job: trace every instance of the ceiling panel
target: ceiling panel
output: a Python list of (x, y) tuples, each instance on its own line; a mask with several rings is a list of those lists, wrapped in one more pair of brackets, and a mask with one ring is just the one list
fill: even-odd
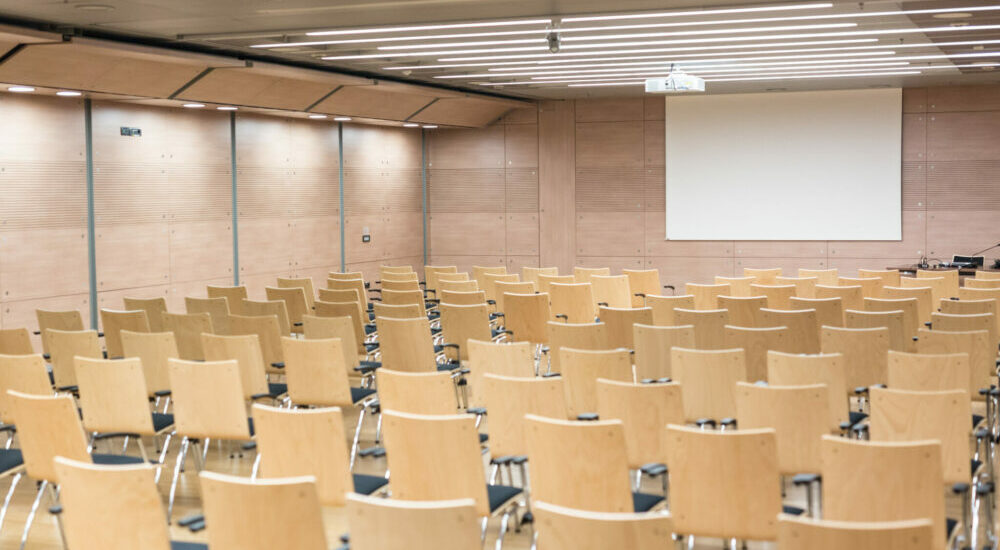
[(414, 113), (435, 100), (433, 96), (402, 93), (384, 90), (382, 86), (348, 86), (340, 89), (314, 107), (313, 111), (321, 113), (366, 117), (394, 120), (406, 120)]
[(439, 99), (410, 119), (416, 122), (435, 124), (474, 127), (486, 126), (498, 119), (513, 108), (526, 106), (522, 104), (518, 104), (467, 97), (468, 98), (449, 98)]

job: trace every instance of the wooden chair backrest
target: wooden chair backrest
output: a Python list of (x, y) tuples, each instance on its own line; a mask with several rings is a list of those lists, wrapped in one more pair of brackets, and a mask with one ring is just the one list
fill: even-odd
[(735, 416), (735, 383), (741, 381), (747, 381), (745, 353), (742, 349), (718, 350), (706, 350), (676, 348), (671, 349), (673, 380), (681, 384), (685, 416), (691, 422), (704, 418), (719, 420)]
[(393, 370), (407, 372), (436, 372), (436, 362), (430, 334), (430, 325), (426, 318), (397, 319), (389, 318), (380, 318), (378, 322), (380, 348), (383, 367)]
[[(357, 348), (354, 344), (357, 340), (353, 320), (350, 316), (338, 317), (320, 317), (306, 314), (303, 318), (303, 334), (306, 340), (337, 338), (341, 340), (344, 360), (344, 364), (350, 369), (360, 364), (361, 357), (358, 352)], [(349, 374), (353, 373), (349, 369)]]
[(124, 310), (128, 311), (145, 310), (150, 332), (162, 332), (166, 330), (163, 325), (162, 319), (162, 315), (168, 311), (165, 297), (150, 298), (149, 299), (124, 297), (123, 300)]
[(58, 483), (58, 478), (54, 468), (53, 458), (62, 457), (83, 462), (93, 462), (87, 450), (87, 441), (74, 399), (71, 395), (46, 396), (25, 394), (10, 390), (7, 395), (8, 406), (13, 410), (13, 415), (17, 422), (17, 434), (27, 475), (34, 480)]
[(502, 312), (506, 312), (505, 299), (505, 294), (534, 294), (536, 290), (536, 284), (530, 281), (526, 282), (496, 280), (493, 283), (495, 291), (494, 299), (496, 303), (496, 310)]
[(743, 268), (743, 275), (745, 276), (756, 277), (756, 284), (767, 285), (776, 285), (777, 281), (776, 278), (783, 275), (783, 271), (782, 268)]
[(457, 291), (442, 290), (437, 293), (441, 304), (466, 305), (486, 304), (486, 297), (484, 291), (455, 292)]
[(265, 287), (266, 296), (268, 301), (284, 301), (287, 314), (291, 325), (290, 331), (301, 333), (301, 328), (302, 316), (312, 312), (312, 306), (306, 293), (304, 288), (300, 287), (281, 288), (269, 287)]
[(820, 327), (827, 326), (840, 327), (844, 327), (844, 310), (841, 298), (836, 297), (830, 298), (808, 298), (792, 297), (789, 301), (791, 310), (797, 310), (814, 309), (816, 312), (817, 322)]
[(632, 308), (632, 293), (630, 289), (628, 277), (624, 275), (611, 276), (593, 275), (590, 280), (592, 286), (594, 300), (596, 305), (604, 304), (612, 308)]
[(574, 275), (551, 275), (539, 274), (538, 279), (538, 291), (542, 293), (550, 293), (550, 285), (554, 283), (563, 284), (574, 284), (578, 282)]
[(230, 314), (235, 315), (244, 315), (242, 301), (248, 298), (248, 294), (246, 286), (238, 286), (230, 287), (209, 285), (205, 288), (208, 298), (217, 298), (219, 297), (226, 298)]
[(671, 377), (671, 351), (672, 347), (695, 348), (695, 336), (694, 327), (689, 325), (663, 327), (644, 324), (634, 324), (633, 329), (634, 357), (635, 371), (637, 380)]
[(903, 315), (903, 327), (904, 337), (907, 342), (905, 345), (911, 349), (914, 344), (913, 339), (917, 334), (918, 329), (920, 328), (919, 313), (919, 303), (916, 298), (896, 299), (865, 298), (865, 311), (872, 312), (878, 312), (901, 311)]
[(858, 286), (817, 285), (815, 294), (816, 298), (840, 298), (844, 309), (863, 310), (863, 298), (862, 287)]
[(429, 290), (437, 290), (438, 276), (440, 274), (446, 273), (451, 274), (457, 274), (457, 266), (428, 266), (424, 265), (424, 275), (425, 287)]
[(13, 355), (27, 355), (35, 353), (31, 340), (31, 336), (29, 332), (26, 328), (15, 328), (13, 329), (0, 329), (0, 354)]
[(281, 333), (278, 320), (275, 316), (270, 315), (262, 316), (251, 316), (231, 315), (230, 320), (231, 331), (233, 336), (256, 334), (258, 337), (267, 372), (280, 373), (280, 369), (276, 369), (271, 365), (283, 362), (281, 343)]
[(398, 412), (426, 415), (452, 415), (457, 413), (459, 407), (456, 397), (454, 384), (448, 372), (426, 372), (416, 373), (395, 371), (383, 368), (376, 371), (376, 379), (379, 392), (379, 400), (382, 408)]
[(596, 306), (593, 296), (592, 283), (579, 283), (567, 284), (553, 283), (548, 286), (551, 305), (551, 311), (553, 315), (565, 315), (569, 318), (563, 320), (569, 323), (588, 323), (593, 321), (596, 316)]
[(565, 347), (580, 350), (605, 350), (609, 349), (606, 326), (604, 323), (582, 323), (576, 324), (558, 323), (549, 321), (548, 328), (549, 354), (552, 372), (560, 372), (561, 359), (560, 350)]
[(755, 296), (766, 296), (768, 301), (768, 308), (776, 310), (787, 310), (791, 309), (791, 304), (790, 299), (796, 295), (797, 289), (795, 285), (788, 284), (786, 285), (767, 285), (755, 283), (751, 285), (751, 293)]
[(486, 303), (471, 305), (442, 304), (439, 305), (441, 333), (445, 342), (459, 345), (458, 358), (463, 361), (468, 360), (469, 355), (467, 342), (471, 339), (485, 341), (491, 340), (492, 336), (488, 307)]
[(357, 293), (361, 302), (362, 309), (366, 309), (369, 301), (368, 294), (363, 278), (359, 278), (343, 279), (328, 279), (327, 284), (327, 288), (333, 290), (355, 290)]
[(802, 310), (785, 310), (766, 308), (761, 310), (763, 327), (787, 327), (789, 333), (785, 343), (785, 348), (781, 350), (795, 353), (812, 354), (819, 353), (820, 349), (819, 335), (820, 327), (817, 316), (816, 311), (812, 309)]
[(380, 271), (380, 283), (393, 282), (419, 282), (418, 275), (412, 271)]
[(343, 342), (338, 338), (322, 339), (304, 339), (283, 337), (281, 343), (285, 360), (285, 371), (289, 396), (294, 404), (317, 406), (337, 406), (346, 408), (353, 405), (348, 377), (348, 366), (344, 364)]
[(652, 325), (653, 321), (652, 309), (647, 307), (637, 308), (615, 308), (600, 306), (598, 316), (606, 326), (608, 341), (608, 345), (613, 348), (634, 349), (633, 328), (635, 324)]
[(480, 288), (476, 280), (447, 280), (442, 274), (439, 278), (437, 292), (439, 293), (443, 291), (468, 292), (480, 291)]
[(922, 329), (918, 332), (917, 353), (924, 354), (945, 354), (964, 353), (968, 355), (969, 369), (969, 382), (968, 387), (972, 395), (978, 397), (978, 389), (988, 387), (995, 381), (995, 350), (988, 337), (988, 330), (955, 332)]
[(169, 364), (170, 381), (173, 398), (175, 425), (177, 434), (196, 439), (206, 438), (245, 441), (250, 439), (244, 396), (238, 362), (234, 360), (206, 362), (198, 362), (170, 359)]
[(649, 295), (646, 298), (646, 305), (653, 310), (654, 325), (659, 326), (673, 326), (681, 324), (676, 322), (674, 310), (676, 308), (690, 310), (695, 310), (694, 295), (669, 296)]
[[(937, 270), (926, 270), (918, 269), (916, 272), (916, 278), (920, 279), (924, 278), (929, 279), (944, 279), (944, 290), (951, 294), (947, 297), (955, 296), (960, 286), (959, 269)], [(947, 296), (940, 296), (943, 298)]]
[(485, 273), (487, 274), (483, 274), (483, 280), (485, 283), (482, 287), (486, 294), (487, 300), (496, 300), (497, 296), (497, 290), (496, 283), (498, 282), (515, 283), (520, 282), (520, 277), (517, 273), (509, 274), (506, 273), (500, 274)]
[(471, 339), (467, 341), (468, 355), (468, 362), (466, 367), (469, 371), (467, 377), (469, 384), (469, 404), (474, 407), (483, 406), (484, 397), (483, 392), (483, 377), (487, 374), (492, 374), (505, 376), (530, 378), (535, 376), (534, 345), (527, 342), (505, 343), (495, 343), (489, 340), (483, 341)]
[(13, 407), (9, 404), (8, 391), (10, 390), (24, 394), (45, 396), (52, 395), (53, 391), (47, 373), (45, 362), (41, 354), (32, 354), (28, 355), (0, 355), (0, 422), (7, 424), (15, 424)]
[(573, 277), (577, 283), (586, 283), (591, 282), (591, 278), (595, 275), (602, 276), (611, 276), (610, 268), (603, 267), (601, 268), (589, 268), (576, 266), (573, 270)]
[(580, 350), (564, 346), (559, 352), (561, 358), (560, 373), (563, 379), (567, 405), (570, 418), (575, 418), (580, 414), (597, 412), (597, 380), (601, 378), (627, 382), (633, 382), (631, 355), (628, 350)]
[(244, 399), (249, 400), (255, 395), (269, 393), (269, 389), (266, 376), (267, 371), (262, 352), (258, 335), (254, 334), (231, 336), (221, 336), (206, 333), (201, 336), (206, 361), (216, 362), (234, 360), (238, 363), (242, 390)]
[(932, 313), (935, 309), (936, 302), (933, 301), (933, 296), (932, 289), (928, 287), (905, 288), (901, 287), (891, 287), (887, 286), (882, 288), (882, 297), (885, 299), (902, 299), (913, 298), (917, 299), (918, 305), (918, 321), (920, 325), (930, 322)]
[(216, 298), (207, 298), (185, 297), (186, 312), (190, 314), (199, 313), (208, 313), (211, 318), (214, 334), (228, 335), (232, 332), (229, 326), (229, 317), (231, 313), (229, 309), (228, 300), (222, 297)]
[(137, 358), (130, 358), (119, 360), (79, 358), (75, 359), (83, 425), (88, 432), (111, 433), (134, 433), (152, 437), (155, 433), (150, 412), (148, 398), (141, 360)]
[(136, 358), (140, 359), (145, 379), (147, 395), (151, 398), (157, 392), (169, 389), (169, 378), (167, 364), (169, 358), (180, 358), (174, 332), (148, 333), (121, 331), (121, 337), (125, 358)]
[(506, 266), (473, 266), (472, 271), (472, 279), (477, 282), (479, 289), (486, 290), (488, 291), (485, 276), (487, 274), (507, 274)]
[[(470, 282), (470, 277), (468, 272), (458, 272), (454, 273), (437, 273), (437, 280), (438, 284), (445, 282)], [(471, 282), (475, 282), (473, 279)]]
[(932, 326), (933, 330), (939, 330), (955, 332), (986, 330), (990, 341), (994, 343), (994, 349), (996, 349), (1000, 343), (997, 332), (996, 323), (996, 316), (991, 313), (962, 315), (958, 314), (934, 313), (932, 316)]
[(714, 310), (719, 308), (717, 297), (724, 295), (730, 295), (731, 291), (730, 285), (722, 284), (708, 284), (686, 283), (685, 288), (686, 294), (694, 297), (694, 309), (699, 310)]
[(858, 550), (933, 550), (940, 547), (933, 538), (933, 523), (928, 519), (893, 522), (847, 522), (807, 519), (782, 514), (779, 518), (778, 533), (778, 550), (841, 550), (845, 549)]
[(977, 279), (988, 280), (1000, 280), (1000, 271), (991, 271), (977, 270), (974, 277)]
[(751, 284), (756, 283), (756, 277), (733, 277), (715, 276), (713, 282), (717, 285), (729, 285), (730, 289), (729, 296), (744, 298), (752, 296), (751, 289)]
[(627, 277), (630, 290), (632, 294), (631, 303), (631, 307), (645, 307), (645, 296), (652, 295), (658, 295), (662, 290), (659, 273), (659, 269), (639, 270), (635, 270), (623, 269), (621, 273)]
[(858, 329), (846, 328), (824, 327), (821, 330), (821, 352), (825, 354), (834, 353), (842, 354), (847, 368), (846, 377), (848, 392), (857, 387), (886, 383), (889, 345), (890, 341), (889, 328), (862, 328)]
[(899, 270), (880, 270), (858, 269), (858, 274), (859, 278), (879, 278), (882, 282), (882, 287), (889, 286), (898, 288), (901, 277)]
[(821, 436), (830, 433), (830, 395), (825, 385), (785, 386), (764, 386), (739, 382), (736, 389), (736, 408), (740, 429), (759, 429), (770, 428), (775, 430), (777, 442), (779, 471), (784, 475), (793, 475), (804, 472), (818, 473), (821, 469), (820, 456), (820, 446)]
[(954, 292), (951, 292), (948, 280), (942, 277), (922, 277), (918, 278), (902, 277), (899, 285), (904, 288), (931, 288), (932, 303), (938, 303), (943, 299), (947, 299), (957, 295), (957, 285)]
[(50, 351), (50, 361), (52, 368), (52, 373), (56, 387), (63, 387), (76, 385), (75, 367), (74, 357), (99, 358), (104, 357), (98, 337), (98, 332), (93, 330), (71, 331), (64, 331), (53, 329), (47, 329)]
[[(351, 548), (358, 550), (476, 550), (482, 546), (479, 531), (480, 519), (477, 513), (474, 499), (464, 499), (429, 501), (407, 501), (364, 496), (351, 492), (347, 497), (347, 518), (350, 531)], [(419, 538), (414, 537), (413, 533), (419, 533)]]
[(261, 301), (243, 300), (243, 314), (250, 317), (271, 316), (277, 318), (279, 330), (282, 336), (289, 336), (291, 333), (291, 326), (288, 314), (287, 306), (283, 300), (273, 300)]
[(504, 376), (488, 373), (483, 376), (483, 391), (484, 401), (489, 412), (491, 429), (489, 445), (492, 456), (527, 455), (524, 431), (524, 416), (529, 414), (563, 420), (569, 418), (564, 389), (564, 382), (560, 377), (534, 378)]
[(1000, 288), (1000, 280), (994, 279), (981, 279), (969, 278), (965, 280), (965, 286), (969, 288), (980, 289), (996, 289)]
[(821, 385), (825, 386), (828, 395), (827, 404), (829, 415), (826, 426), (828, 431), (832, 432), (839, 429), (839, 423), (849, 420), (849, 395), (853, 395), (853, 388), (848, 388), (846, 380), (846, 367), (843, 355), (838, 353), (828, 354), (804, 355), (770, 351), (768, 355), (768, 383), (774, 387)]
[(509, 294), (505, 296), (504, 323), (505, 328), (513, 332), (511, 339), (517, 342), (528, 342), (536, 344), (548, 344), (548, 331), (547, 324), (552, 318), (548, 294), (544, 293), (538, 294)]
[(328, 272), (327, 277), (328, 280), (332, 279), (335, 280), (345, 280), (364, 279), (364, 273), (361, 271), (355, 271), (351, 272)]
[(908, 340), (906, 336), (905, 319), (903, 310), (877, 311), (863, 311), (845, 310), (845, 328), (876, 328), (883, 327), (889, 330), (889, 349), (897, 351), (913, 351), (912, 339)]
[(792, 333), (790, 329), (784, 326), (761, 328), (753, 328), (730, 326), (726, 326), (724, 330), (725, 349), (743, 349), (745, 353), (747, 381), (767, 381), (767, 355), (769, 351), (789, 351), (792, 346)]
[(818, 277), (783, 277), (779, 276), (776, 279), (776, 285), (792, 285), (796, 287), (795, 296), (806, 298), (815, 298), (815, 288), (818, 283)]
[(762, 322), (760, 310), (768, 307), (768, 300), (766, 296), (737, 297), (733, 296), (719, 295), (717, 299), (719, 309), (725, 309), (729, 311), (729, 323), (734, 326), (753, 328), (754, 327), (760, 327)]
[(108, 354), (108, 358), (115, 359), (123, 357), (123, 353), (120, 334), (121, 330), (129, 330), (135, 332), (151, 332), (145, 310), (123, 311), (100, 309), (100, 316), (101, 324), (103, 328), (105, 345)]
[(958, 297), (961, 300), (981, 300), (992, 299), (998, 303), (998, 310), (1000, 310), (1000, 289), (988, 289), (965, 287), (959, 288)]
[(538, 277), (539, 275), (554, 276), (558, 276), (558, 267), (535, 268), (535, 267), (524, 266), (522, 269), (522, 279), (526, 282), (534, 282), (537, 288), (540, 283)]
[(667, 443), (663, 427), (668, 424), (685, 424), (681, 385), (674, 383), (661, 383), (641, 384), (603, 379), (597, 379), (597, 412), (602, 420), (620, 419), (624, 427), (626, 451), (629, 468), (638, 469), (645, 464), (662, 461), (666, 454)]
[(382, 298), (381, 305), (394, 306), (414, 305), (419, 308), (421, 316), (426, 315), (425, 302), (422, 291), (418, 290), (407, 290), (403, 291), (383, 290), (381, 294)]
[(538, 523), (538, 539), (543, 548), (554, 550), (598, 550), (610, 548), (667, 548), (672, 542), (672, 520), (668, 515), (658, 514), (593, 512), (558, 506), (540, 501), (536, 501), (532, 503)]
[(994, 315), (995, 320), (1000, 324), (1000, 303), (996, 300), (992, 299), (970, 300), (960, 300), (943, 300), (939, 305), (940, 312), (945, 314), (960, 315), (990, 314)]
[(164, 313), (162, 323), (166, 331), (174, 333), (180, 358), (187, 360), (204, 360), (205, 356), (201, 336), (205, 334), (214, 334), (214, 327), (209, 313), (193, 313), (189, 314), (173, 313)]
[(85, 329), (81, 313), (77, 310), (61, 311), (52, 311), (36, 309), (36, 317), (41, 335), (41, 340), (44, 354), (50, 354), (47, 333), (47, 329), (53, 329), (67, 331), (81, 331)]
[(676, 325), (689, 325), (695, 328), (695, 348), (708, 350), (725, 348), (724, 327), (730, 324), (728, 310), (723, 309), (713, 310), (693, 310), (674, 308), (674, 321)]
[(970, 387), (971, 378), (968, 353), (932, 354), (908, 353), (889, 350), (888, 356), (888, 387), (897, 390), (927, 392), (957, 390), (964, 390), (971, 395), (977, 395), (978, 387)]
[(862, 294), (863, 298), (876, 298), (881, 297), (881, 290), (884, 285), (882, 278), (857, 278), (839, 277), (838, 282), (838, 286), (860, 286), (862, 289)]
[(277, 277), (277, 287), (287, 289), (302, 288), (308, 307), (307, 311), (311, 311), (313, 307), (316, 296), (313, 281), (311, 277), (288, 278)]
[(420, 292), (420, 287), (419, 283), (416, 279), (416, 274), (412, 274), (412, 279), (403, 280), (383, 279), (381, 282), (381, 291), (416, 291)]
[(839, 276), (839, 272), (837, 268), (829, 269), (803, 269), (801, 267), (798, 271), (798, 277), (816, 277), (819, 285), (836, 286)]
[[(330, 302), (353, 302), (358, 303), (360, 308), (361, 301), (357, 289), (353, 288), (344, 290), (338, 289), (321, 288), (318, 292), (318, 297), (319, 301)], [(315, 306), (315, 301), (313, 305)]]
[(350, 317), (355, 337), (355, 344), (356, 352), (362, 355), (366, 353), (365, 340), (365, 325), (368, 319), (367, 314), (363, 312), (359, 303), (355, 302), (327, 302), (318, 300), (315, 304), (315, 315), (318, 317), (329, 318)]

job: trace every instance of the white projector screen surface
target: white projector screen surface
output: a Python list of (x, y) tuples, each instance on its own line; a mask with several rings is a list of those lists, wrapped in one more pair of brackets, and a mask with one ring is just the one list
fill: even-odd
[(666, 98), (666, 239), (677, 240), (901, 240), (901, 155), (902, 95), (900, 89), (682, 96)]

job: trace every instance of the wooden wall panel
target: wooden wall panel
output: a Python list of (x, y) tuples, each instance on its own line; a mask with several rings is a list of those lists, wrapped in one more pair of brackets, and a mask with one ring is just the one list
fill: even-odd
[(984, 112), (966, 112), (938, 113), (928, 115), (927, 135), (927, 158), (929, 162), (993, 160), (997, 157), (997, 145), (1000, 141), (1000, 110)]
[(577, 212), (576, 228), (577, 256), (642, 256), (644, 249), (643, 216), (641, 212)]
[(557, 266), (561, 272), (569, 272), (574, 263), (576, 253), (575, 208), (575, 160), (576, 156), (575, 135), (575, 103), (570, 101), (545, 101), (539, 105), (539, 205), (540, 227), (540, 263), (546, 266)]
[(87, 270), (88, 262), (86, 228), (69, 228), (65, 229), (27, 229), (0, 232), (0, 286), (3, 302), (7, 302), (83, 293), (88, 291), (89, 280)]

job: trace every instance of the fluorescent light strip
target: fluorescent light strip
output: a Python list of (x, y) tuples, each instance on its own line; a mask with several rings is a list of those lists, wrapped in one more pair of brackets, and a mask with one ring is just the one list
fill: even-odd
[(501, 21), (429, 25), (422, 25), (398, 27), (384, 27), (360, 29), (347, 29), (307, 32), (305, 36), (322, 36), (364, 34), (437, 30), (460, 28), (476, 28), (542, 24), (547, 25), (551, 23), (551, 19), (540, 19)]
[[(671, 36), (692, 36), (767, 32), (776, 31), (810, 30), (858, 27), (857, 23), (834, 23), (830, 24), (802, 25), (719, 29), (690, 31), (675, 31), (671, 32), (595, 35), (563, 37), (561, 43), (583, 41), (631, 39), (636, 38), (647, 38)], [(542, 37), (536, 39), (525, 39), (421, 44), (390, 46), (378, 46), (378, 50), (409, 50), (438, 48), (471, 47), (490, 45), (546, 43), (546, 39)]]
[(737, 13), (748, 13), (829, 8), (833, 7), (833, 3), (810, 3), (806, 4), (769, 6), (745, 8), (734, 8), (707, 10), (698, 10), (636, 14), (570, 17), (561, 19), (563, 23), (574, 22), (616, 20), (646, 18), (700, 16), (706, 16)]
[[(574, 65), (561, 65), (550, 67), (508, 67), (492, 68), (487, 70), (499, 73), (537, 69), (582, 69), (627, 66), (634, 66), (669, 63), (685, 63), (673, 61), (685, 56), (674, 56), (655, 61), (642, 61), (615, 63), (589, 63)], [(729, 61), (757, 61), (799, 59), (832, 58), (845, 58), (875, 56), (893, 55), (897, 52), (889, 51), (861, 52), (816, 54), (735, 58), (725, 58), (710, 61), (724, 62)]]
[[(846, 78), (888, 76), (895, 76), (918, 75), (922, 73), (919, 71), (899, 71), (897, 72), (891, 72), (875, 73), (871, 72), (828, 75), (806, 75), (790, 77), (757, 77), (734, 79), (706, 80), (706, 82), (722, 82), (745, 81), (768, 81), (788, 79), (808, 79), (831, 78)], [(638, 85), (644, 85), (644, 81), (639, 82), (624, 83), (610, 82), (602, 82), (582, 84), (570, 84), (566, 86), (572, 88), (579, 87), (627, 86)]]
[[(821, 66), (809, 65), (797, 67), (738, 67), (701, 71), (706, 74), (725, 72), (753, 72), (799, 69), (834, 69), (838, 68), (850, 70), (859, 67), (895, 67), (911, 65), (907, 62), (884, 62), (878, 63), (832, 65)], [(624, 71), (613, 73), (574, 76), (570, 74), (531, 77), (530, 80), (537, 81), (568, 79), (582, 79), (590, 78), (596, 80), (604, 80), (610, 77), (629, 77), (648, 76), (652, 77), (665, 76), (670, 73), (669, 69), (659, 70)]]
[[(915, 69), (921, 69), (925, 67), (907, 67), (908, 63), (903, 62), (852, 66), (846, 65), (835, 68), (827, 67), (797, 67), (788, 69), (780, 68), (776, 69), (772, 68), (736, 69), (707, 72), (700, 75), (704, 78), (725, 76), (804, 74), (857, 72), (860, 66), (870, 71), (880, 71), (884, 70), (893, 71)], [(670, 72), (656, 72), (622, 75), (594, 75), (590, 77), (571, 78), (565, 77), (557, 78), (533, 79), (525, 82), (533, 83), (606, 81), (623, 80), (633, 80), (637, 78), (666, 78)]]

